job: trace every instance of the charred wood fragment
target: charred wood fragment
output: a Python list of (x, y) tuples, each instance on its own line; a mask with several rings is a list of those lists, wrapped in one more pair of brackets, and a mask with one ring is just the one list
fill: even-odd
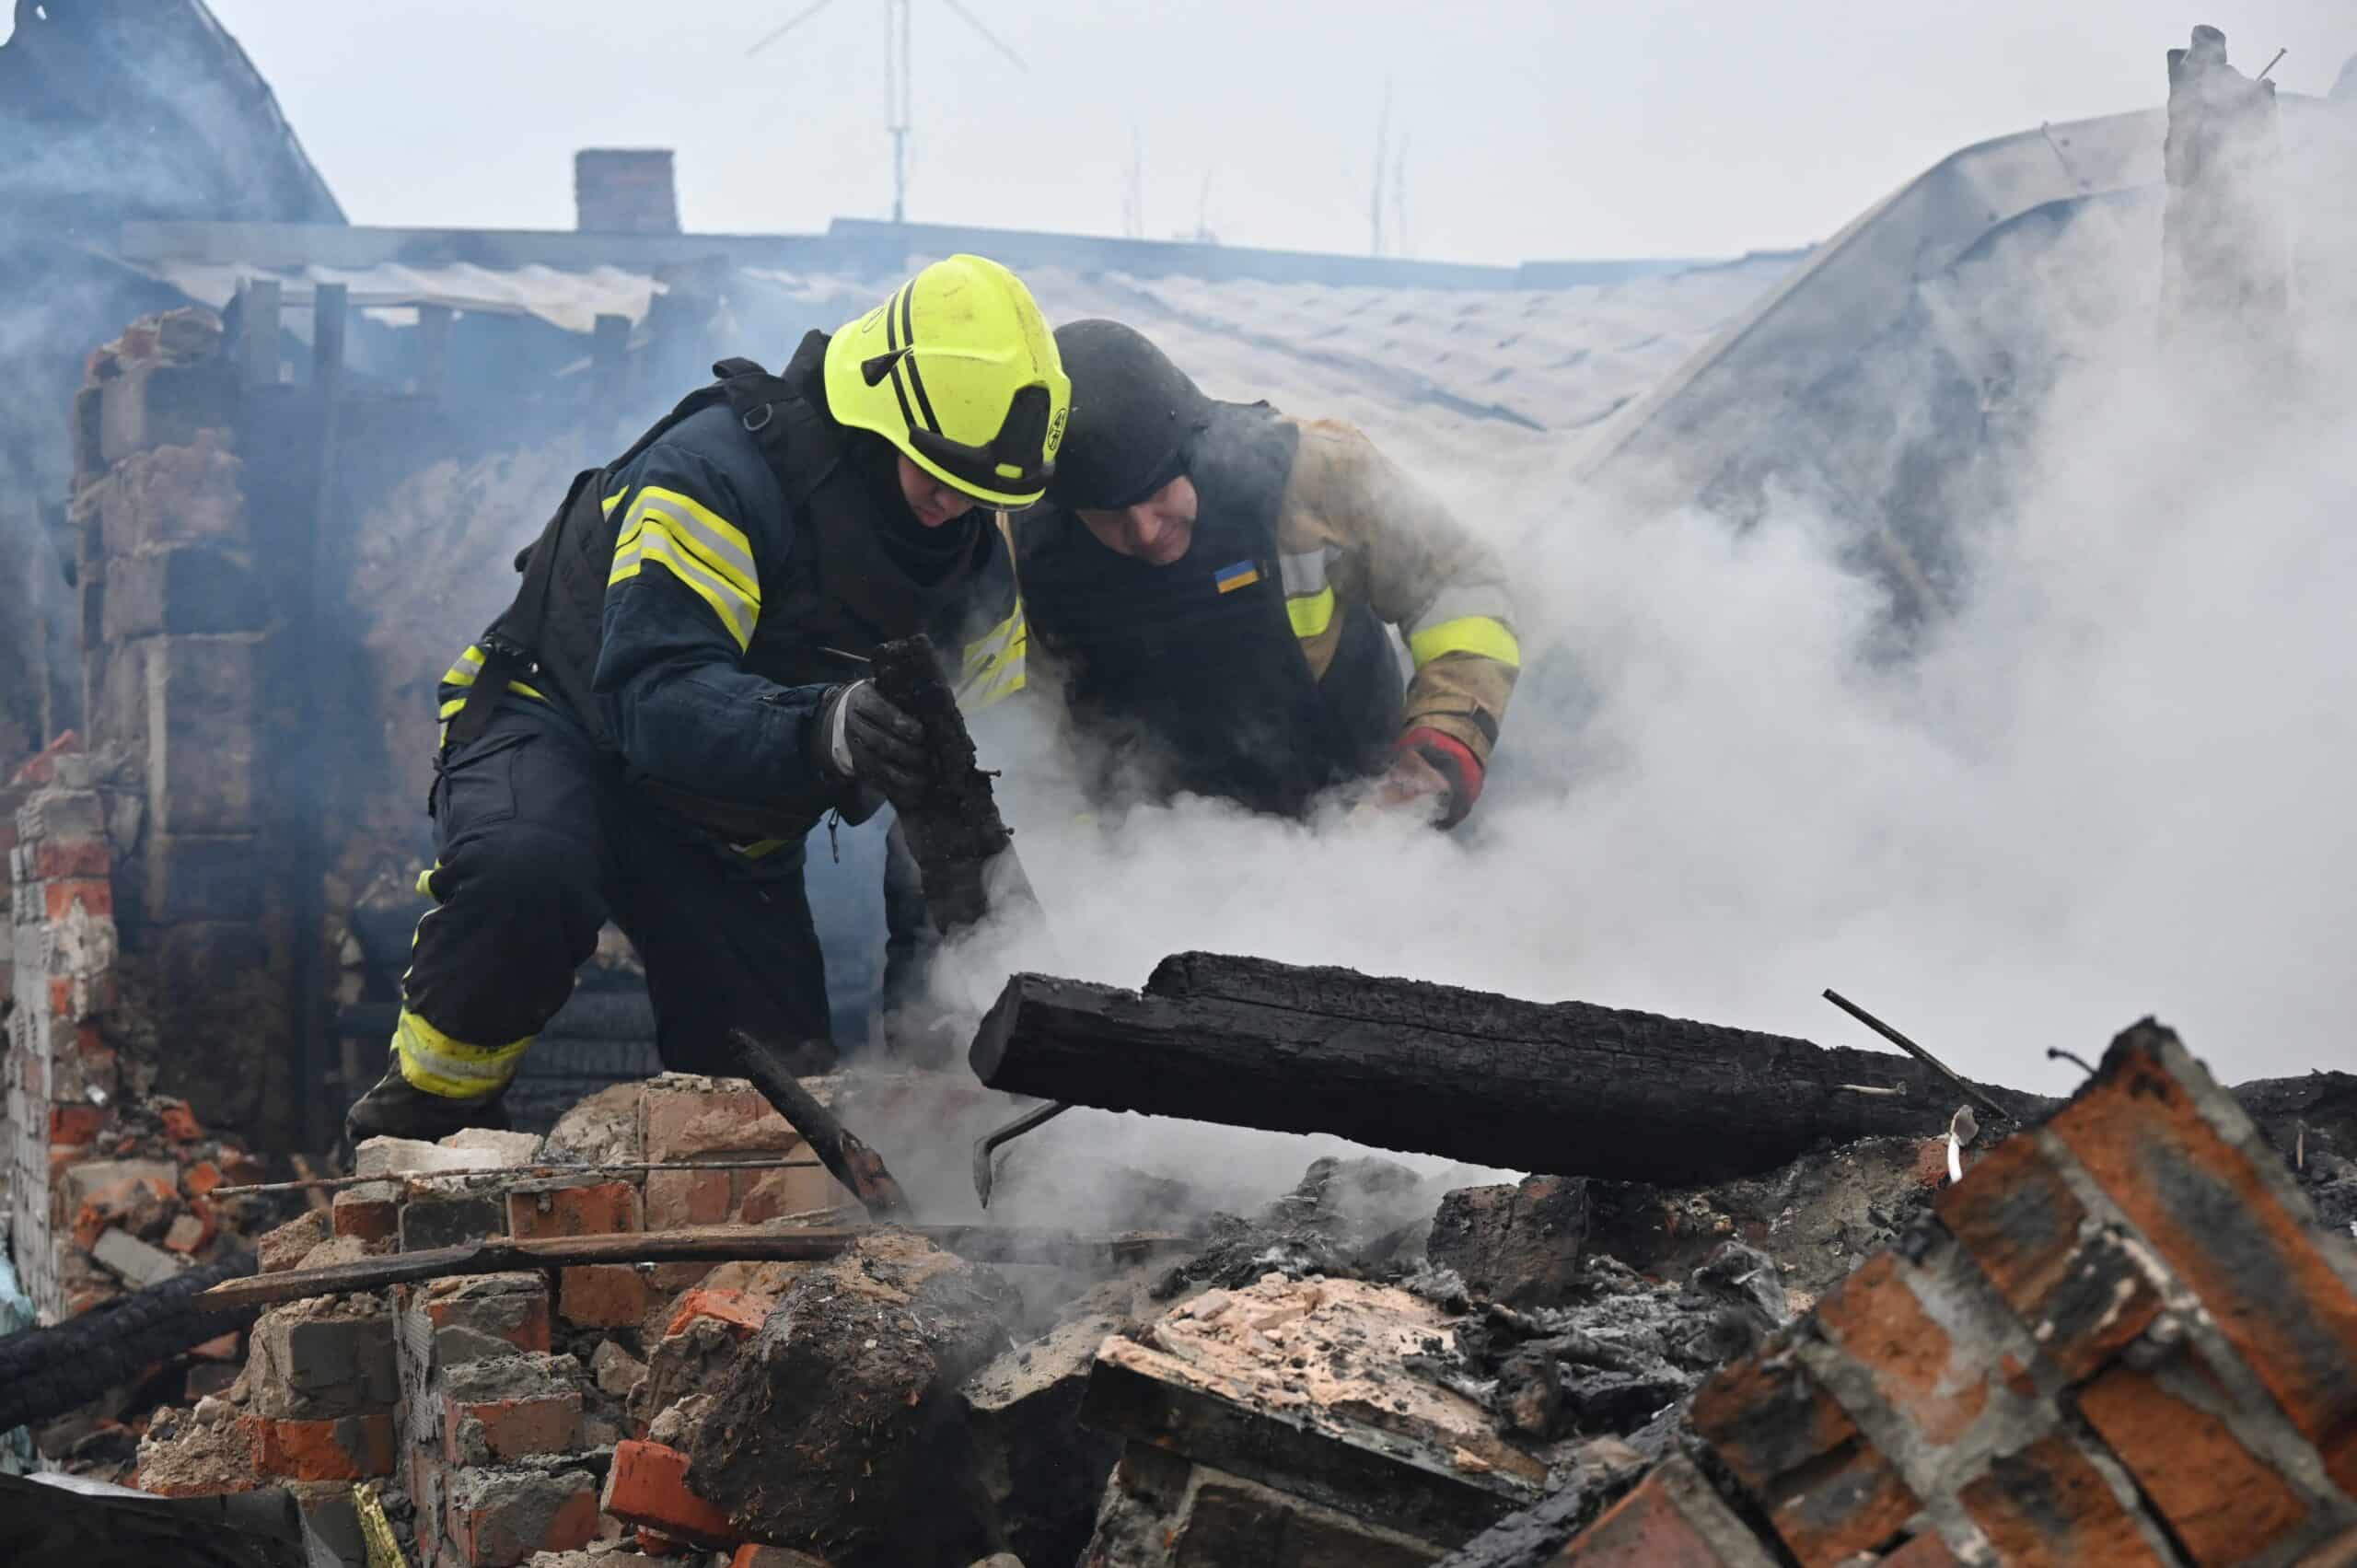
[[(1536, 1004), (1467, 989), (1200, 953), (1166, 958), (1142, 993), (1031, 974), (1014, 976), (976, 1036), (970, 1063), (989, 1087), (1087, 1105), (1277, 1131), (1333, 1133), (1365, 1144), (1536, 1172), (1681, 1184), (1769, 1169), (1818, 1144), (1880, 1134), (1932, 1136), (1946, 1130), (1959, 1094), (1937, 1071), (1907, 1057), (1816, 1045), (1802, 1040), (1580, 1003)], [(2032, 1097), (2011, 1095), (2008, 1102), (2042, 1109)]]
[(855, 1195), (873, 1220), (887, 1222), (909, 1219), (911, 1210), (905, 1194), (873, 1147), (845, 1127), (834, 1114), (801, 1085), (779, 1052), (739, 1028), (726, 1031), (726, 1041), (738, 1066), (761, 1094), (807, 1142), (832, 1175)]
[(978, 923), (989, 914), (1038, 911), (1036, 897), (1009, 849), (1012, 836), (996, 807), (988, 775), (977, 767), (975, 749), (930, 640), (921, 635), (884, 643), (875, 651), (873, 668), (877, 690), (922, 724), (933, 765), (934, 779), (922, 797), (894, 802), (896, 813), (922, 875), (927, 909), (935, 927), (945, 935)]
[[(598, 1264), (818, 1260), (837, 1257), (886, 1226), (845, 1226), (770, 1229), (741, 1225), (709, 1225), (658, 1232), (516, 1239), (502, 1237), (252, 1276), (215, 1285), (193, 1297), (193, 1308), (212, 1312), (318, 1295), (351, 1294), (439, 1278)], [(949, 1225), (893, 1227), (976, 1261), (1007, 1264), (1033, 1263), (1068, 1268), (1121, 1266), (1185, 1255), (1201, 1247), (1200, 1239), (1162, 1234), (1091, 1237), (1050, 1231)]]

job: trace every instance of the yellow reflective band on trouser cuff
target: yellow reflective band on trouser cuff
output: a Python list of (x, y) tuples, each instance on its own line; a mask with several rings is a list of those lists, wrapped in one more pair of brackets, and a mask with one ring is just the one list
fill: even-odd
[(470, 1044), (448, 1036), (405, 1007), (399, 1015), (393, 1045), (405, 1081), (421, 1091), (442, 1098), (461, 1100), (481, 1100), (498, 1094), (514, 1079), (535, 1036), (490, 1048)]
[(1335, 611), (1336, 602), (1333, 589), (1329, 586), (1311, 595), (1288, 598), (1286, 604), (1289, 620), (1296, 638), (1311, 638), (1323, 633), (1329, 626)]
[(1413, 633), (1408, 641), (1413, 662), (1419, 668), (1434, 659), (1449, 654), (1470, 654), (1518, 668), (1521, 661), (1518, 641), (1504, 622), (1487, 616), (1472, 616), (1447, 621)]

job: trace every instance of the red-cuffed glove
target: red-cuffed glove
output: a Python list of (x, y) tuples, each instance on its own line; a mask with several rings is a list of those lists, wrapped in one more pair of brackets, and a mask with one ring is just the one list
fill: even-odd
[(1453, 828), (1466, 818), (1480, 793), (1485, 768), (1464, 743), (1436, 729), (1421, 726), (1407, 731), (1394, 746), (1394, 760), (1378, 784), (1375, 800), (1384, 807), (1398, 807), (1422, 800), (1434, 800), (1440, 807), (1434, 820), (1442, 829)]

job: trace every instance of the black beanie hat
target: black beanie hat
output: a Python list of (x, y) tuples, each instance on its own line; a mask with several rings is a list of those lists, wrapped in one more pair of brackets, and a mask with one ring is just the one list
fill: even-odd
[(1072, 413), (1048, 490), (1049, 498), (1061, 506), (1115, 509), (1140, 503), (1185, 470), (1188, 445), (1209, 424), (1213, 403), (1162, 351), (1134, 329), (1109, 319), (1088, 319), (1063, 325), (1055, 334), (1060, 356), (1072, 386)]

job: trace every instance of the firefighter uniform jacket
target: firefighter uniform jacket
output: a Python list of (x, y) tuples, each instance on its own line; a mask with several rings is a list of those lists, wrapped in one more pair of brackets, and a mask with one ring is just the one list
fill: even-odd
[(444, 675), (439, 693), (446, 741), (452, 740), (487, 669), (512, 697), (553, 704), (582, 726), (651, 804), (755, 851), (797, 842), (828, 808), (851, 804), (847, 788), (825, 767), (811, 731), (829, 689), (864, 674), (864, 658), (879, 642), (924, 631), (950, 643), (968, 617), (976, 575), (1001, 547), (981, 514), (970, 514), (925, 540), (920, 567), (888, 551), (876, 482), (850, 451), (851, 436), (826, 417), (821, 375), (827, 336), (812, 331), (775, 378), (743, 361), (723, 362), (720, 383), (693, 394), (613, 465), (582, 474), (538, 543), (519, 560), (526, 579), (515, 603)]
[[(1159, 788), (1217, 795), (1261, 810), (1297, 815), (1319, 788), (1375, 771), (1404, 731), (1428, 727), (1456, 739), (1486, 767), (1521, 662), (1502, 563), (1350, 424), (1295, 420), (1261, 405), (1222, 404), (1189, 453), (1199, 513), (1187, 555), (1161, 567), (1107, 550), (1071, 512), (1042, 505), (1010, 520), (1019, 598), (1013, 615), (968, 652), (963, 681), (970, 703), (985, 703), (1034, 682), (1053, 689), (1078, 726), (1110, 742)], [(1411, 670), (1405, 679), (1386, 624), (1398, 629)]]

